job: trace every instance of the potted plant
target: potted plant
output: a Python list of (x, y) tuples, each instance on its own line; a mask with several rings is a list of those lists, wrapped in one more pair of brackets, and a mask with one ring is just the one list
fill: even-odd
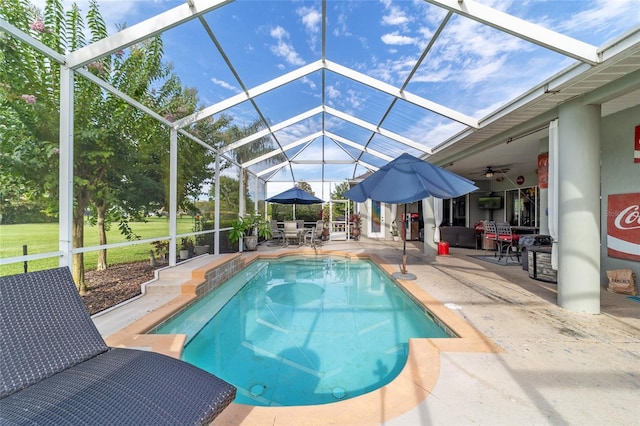
[[(197, 256), (208, 253), (209, 249), (208, 238), (210, 238), (210, 234), (200, 234), (195, 237), (196, 239), (196, 243), (194, 249), (195, 255)], [(201, 216), (197, 214), (193, 229), (194, 232), (200, 232), (205, 230), (205, 222)]]
[(179, 255), (181, 260), (185, 260), (189, 258), (193, 253), (194, 247), (193, 241), (188, 237), (183, 237), (181, 240), (181, 246), (180, 253)]
[(352, 235), (354, 240), (358, 240), (359, 239), (361, 223), (361, 217), (360, 213), (354, 213), (356, 214), (351, 214), (349, 218), (349, 221), (352, 225)]
[(399, 241), (399, 233), (396, 221), (394, 219), (391, 224), (391, 232), (393, 239), (393, 241)]
[(156, 254), (165, 261), (167, 260), (169, 249), (169, 241), (167, 240), (161, 240), (157, 241), (154, 241), (152, 244), (154, 245)]
[(241, 217), (231, 223), (232, 228), (229, 233), (229, 240), (233, 243), (242, 239), (247, 250), (251, 251), (256, 250), (258, 237), (269, 238), (271, 237), (271, 224), (261, 217), (263, 216), (250, 214), (243, 217)]

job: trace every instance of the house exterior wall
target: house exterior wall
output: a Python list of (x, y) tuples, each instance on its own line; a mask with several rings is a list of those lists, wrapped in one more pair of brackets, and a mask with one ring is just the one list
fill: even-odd
[(635, 272), (636, 277), (640, 277), (640, 262), (609, 257), (607, 253), (607, 234), (608, 196), (617, 194), (640, 193), (640, 163), (634, 163), (634, 130), (636, 126), (640, 126), (640, 105), (608, 116), (603, 118), (601, 124), (601, 234), (600, 254), (601, 258), (601, 283), (605, 285), (608, 281), (606, 273), (609, 270), (629, 268)]

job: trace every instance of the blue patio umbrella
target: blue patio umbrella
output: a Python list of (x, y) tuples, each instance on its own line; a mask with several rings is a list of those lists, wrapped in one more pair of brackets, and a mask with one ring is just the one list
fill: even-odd
[(267, 202), (283, 204), (298, 204), (303, 205), (323, 203), (323, 200), (298, 187), (293, 187), (281, 193), (266, 199)]
[(290, 204), (294, 205), (293, 215), (295, 220), (295, 204), (303, 205), (316, 204), (323, 203), (323, 200), (298, 187), (293, 187), (285, 191), (276, 195), (265, 200), (268, 202), (282, 204)]
[[(363, 202), (369, 199), (380, 202), (391, 203), (404, 203), (406, 219), (406, 203), (414, 202), (432, 196), (436, 198), (446, 199), (458, 197), (478, 189), (472, 181), (406, 153), (404, 153), (384, 166), (344, 193), (347, 198), (357, 202)], [(404, 238), (402, 274), (406, 276), (406, 238)]]

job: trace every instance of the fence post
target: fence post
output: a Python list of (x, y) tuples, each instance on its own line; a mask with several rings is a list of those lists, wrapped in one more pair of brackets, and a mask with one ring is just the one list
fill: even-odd
[[(26, 256), (27, 254), (27, 245), (23, 245), (22, 248), (23, 256)], [(24, 273), (27, 273), (28, 271), (28, 263), (26, 260), (22, 263), (24, 263)]]

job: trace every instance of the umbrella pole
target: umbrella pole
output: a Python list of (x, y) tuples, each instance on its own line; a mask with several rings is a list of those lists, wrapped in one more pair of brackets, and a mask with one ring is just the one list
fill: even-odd
[(403, 251), (402, 262), (402, 266), (401, 270), (402, 274), (406, 274), (407, 273), (406, 266), (406, 246), (407, 224), (407, 213), (406, 202), (404, 205), (404, 221), (405, 225), (403, 231), (404, 231), (403, 242)]

